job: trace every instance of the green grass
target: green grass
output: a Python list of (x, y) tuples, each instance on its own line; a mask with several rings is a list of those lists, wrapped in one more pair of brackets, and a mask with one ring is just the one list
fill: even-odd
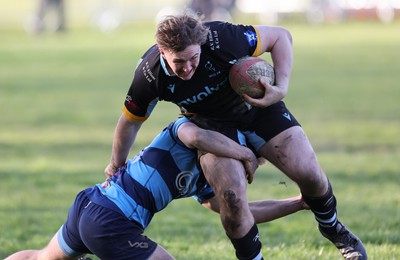
[[(103, 170), (109, 159), (114, 128), (121, 112), (121, 107), (132, 77), (133, 68), (139, 57), (153, 41), (153, 25), (133, 25), (109, 34), (102, 34), (94, 30), (75, 28), (65, 35), (46, 34), (39, 37), (32, 37), (16, 29), (1, 29), (0, 54), (0, 190), (0, 259), (22, 248), (42, 248), (64, 221), (69, 207), (75, 196), (81, 189), (102, 181), (104, 177)], [(301, 122), (313, 144), (323, 168), (330, 178), (339, 202), (338, 209), (340, 219), (362, 238), (372, 259), (400, 259), (400, 198), (399, 183), (400, 141), (399, 68), (400, 24), (355, 23), (312, 27), (304, 25), (287, 24), (294, 37), (295, 61), (289, 94), (285, 100), (291, 110)], [(234, 254), (231, 245), (225, 235), (217, 215), (202, 208), (192, 199), (183, 199), (172, 203), (166, 210), (156, 215), (146, 234), (163, 246), (179, 259), (234, 259)], [(337, 250), (319, 235), (311, 213), (301, 212), (289, 217), (259, 226), (264, 256), (269, 259), (341, 259)], [(297, 195), (299, 190), (289, 179), (268, 164), (260, 168), (254, 184), (249, 186), (250, 199), (281, 198)], [(132, 155), (148, 143), (168, 122), (176, 118), (179, 110), (170, 104), (160, 103), (139, 134)]]

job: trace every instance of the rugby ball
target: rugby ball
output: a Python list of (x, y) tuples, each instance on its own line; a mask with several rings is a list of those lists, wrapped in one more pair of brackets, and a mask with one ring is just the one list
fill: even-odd
[(265, 89), (259, 82), (259, 78), (266, 78), (266, 82), (271, 85), (275, 85), (275, 74), (273, 66), (265, 60), (258, 57), (247, 57), (240, 58), (230, 69), (229, 74), (229, 81), (231, 86), (234, 91), (240, 95), (246, 94), (253, 98), (260, 98), (264, 96)]

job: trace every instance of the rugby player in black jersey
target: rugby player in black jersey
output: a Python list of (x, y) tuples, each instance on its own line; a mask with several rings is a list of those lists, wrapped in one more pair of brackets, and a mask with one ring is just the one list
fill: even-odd
[[(291, 33), (282, 27), (242, 25), (214, 21), (204, 23), (197, 17), (187, 12), (182, 15), (169, 16), (158, 24), (156, 35), (157, 43), (148, 50), (139, 61), (123, 107), (123, 111), (115, 130), (111, 160), (105, 171), (108, 176), (125, 162), (130, 149), (142, 124), (150, 115), (157, 102), (162, 100), (175, 103), (185, 115), (201, 127), (225, 133), (227, 129), (239, 129), (246, 134), (247, 141), (258, 155), (272, 163), (298, 185), (305, 201), (310, 207), (317, 221), (320, 233), (334, 243), (345, 259), (366, 259), (367, 255), (361, 240), (348, 230), (337, 218), (336, 201), (329, 180), (320, 166), (311, 144), (299, 123), (286, 107), (282, 99), (287, 95), (293, 60)], [(246, 186), (240, 183), (228, 187), (223, 183), (224, 178), (239, 179), (237, 176), (246, 172), (240, 162), (232, 159), (228, 176), (221, 176), (221, 173), (208, 171), (209, 166), (218, 163), (218, 157), (208, 153), (200, 157), (204, 173), (219, 199), (221, 220), (227, 235), (231, 239), (239, 259), (251, 259), (255, 254), (254, 249), (261, 246), (252, 244), (252, 239), (257, 233), (257, 228), (246, 203), (236, 204), (245, 199)], [(228, 81), (229, 68), (242, 56), (259, 56), (266, 52), (270, 54), (275, 69), (276, 85), (270, 85), (260, 79), (260, 83), (265, 87), (265, 96), (259, 99), (254, 99), (247, 96), (241, 97), (232, 90)]]

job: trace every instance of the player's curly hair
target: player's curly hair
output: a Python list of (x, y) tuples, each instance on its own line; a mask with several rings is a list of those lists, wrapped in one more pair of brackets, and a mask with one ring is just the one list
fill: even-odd
[(194, 13), (186, 10), (183, 14), (179, 15), (172, 15), (168, 16), (158, 24), (156, 34), (156, 40), (159, 48), (176, 52), (182, 51), (191, 45), (201, 45), (205, 43), (207, 39), (209, 28), (203, 25), (202, 21), (202, 17)]

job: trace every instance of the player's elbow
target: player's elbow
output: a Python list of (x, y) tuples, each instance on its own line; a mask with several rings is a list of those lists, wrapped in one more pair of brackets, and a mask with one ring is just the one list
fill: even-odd
[(216, 213), (220, 213), (220, 208), (218, 203), (215, 197), (214, 197), (210, 199), (202, 202), (202, 206)]
[(293, 40), (292, 35), (289, 30), (285, 28), (281, 28), (281, 37), (287, 40), (290, 45), (293, 45)]
[(203, 147), (204, 140), (206, 140), (207, 136), (205, 135), (205, 131), (198, 128), (191, 133), (189, 141), (190, 145), (191, 146), (195, 148), (200, 149)]
[(199, 149), (200, 148), (204, 138), (205, 138), (203, 132), (205, 131), (196, 126), (194, 127), (193, 128), (192, 124), (183, 124), (178, 131), (178, 135), (179, 137), (187, 147), (191, 148), (195, 148)]
[(286, 28), (277, 26), (278, 27), (272, 27), (273, 29), (273, 35), (275, 35), (274, 42), (275, 40), (275, 44), (279, 42), (280, 43), (285, 42), (290, 45), (294, 44), (293, 43), (293, 40), (291, 32), (287, 29)]

